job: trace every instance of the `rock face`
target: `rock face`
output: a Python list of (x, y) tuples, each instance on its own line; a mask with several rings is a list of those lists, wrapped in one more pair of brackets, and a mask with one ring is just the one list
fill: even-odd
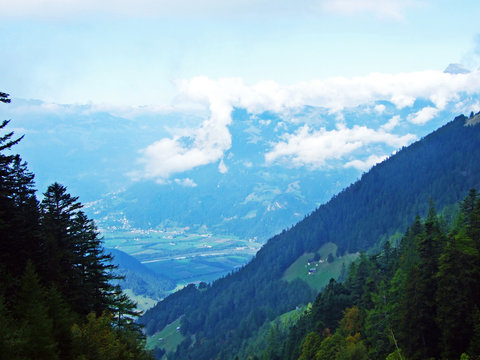
[(479, 112), (465, 121), (465, 126), (472, 126), (476, 125), (480, 123), (480, 112)]
[(451, 65), (450, 63), (444, 71), (444, 73), (455, 74), (465, 74), (470, 73), (470, 70), (467, 69), (461, 64), (452, 63)]

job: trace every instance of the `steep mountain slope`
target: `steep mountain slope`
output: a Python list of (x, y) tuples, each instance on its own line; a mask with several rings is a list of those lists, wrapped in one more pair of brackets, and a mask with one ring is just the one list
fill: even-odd
[(149, 334), (162, 329), (168, 323), (183, 315), (182, 322), (182, 331), (187, 337), (176, 353), (179, 358), (207, 359), (212, 358), (229, 358), (260, 325), (276, 316), (312, 299), (314, 294), (303, 281), (286, 283), (280, 280), (285, 270), (303, 253), (315, 251), (328, 241), (337, 244), (340, 254), (365, 250), (377, 246), (398, 231), (403, 232), (417, 214), (425, 215), (429, 199), (433, 199), (438, 209), (456, 203), (465, 197), (469, 189), (480, 186), (480, 126), (465, 126), (467, 119), (464, 115), (459, 117), (415, 144), (403, 149), (372, 169), (358, 181), (334, 197), (292, 228), (270, 239), (251, 262), (239, 271), (215, 282), (210, 286), (199, 290), (191, 286), (169, 297), (145, 314), (143, 319)]
[(311, 309), (287, 332), (276, 331), (263, 346), (253, 346), (238, 355), (242, 360), (255, 354), (260, 358), (293, 360), (302, 359), (328, 360), (335, 359), (364, 359), (377, 360), (406, 358), (411, 360), (440, 359), (479, 358), (480, 354), (477, 304), (480, 296), (480, 199), (473, 188), (453, 213), (454, 221), (445, 221), (445, 214), (438, 216), (431, 202), (426, 219), (416, 218), (394, 248), (387, 241), (380, 251), (369, 254), (362, 254), (350, 269), (345, 281), (341, 284), (332, 279), (317, 297)]
[(124, 289), (131, 289), (134, 294), (147, 296), (155, 300), (159, 300), (165, 296), (170, 291), (174, 289), (175, 283), (170, 279), (163, 277), (151, 270), (136, 259), (128, 254), (116, 249), (106, 249), (106, 252), (111, 254), (113, 257), (112, 263), (118, 267), (116, 273), (125, 278), (119, 282), (123, 290)]

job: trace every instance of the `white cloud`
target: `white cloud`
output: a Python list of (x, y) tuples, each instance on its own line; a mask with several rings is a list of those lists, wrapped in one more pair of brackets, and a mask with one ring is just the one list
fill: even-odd
[(284, 134), (284, 140), (274, 145), (273, 149), (264, 155), (267, 163), (272, 163), (277, 162), (289, 164), (295, 167), (306, 166), (313, 168), (320, 168), (326, 166), (329, 160), (337, 159), (341, 159), (347, 155), (371, 143), (382, 143), (396, 148), (404, 146), (416, 139), (416, 135), (408, 134), (401, 136), (390, 134), (382, 130), (376, 130), (368, 128), (364, 126), (354, 126), (353, 128), (341, 127), (335, 130), (328, 131), (324, 128), (317, 130), (311, 130), (307, 124), (299, 129), (295, 134)]
[[(170, 138), (164, 138), (155, 142), (142, 151), (142, 157), (140, 161), (144, 166), (143, 174), (136, 176), (142, 178), (169, 178), (172, 174), (182, 172), (217, 161), (223, 157), (224, 152), (231, 147), (231, 136), (227, 127), (231, 122), (232, 100), (222, 92), (222, 82), (215, 82), (202, 77), (202, 81), (194, 80), (184, 85), (183, 89), (186, 94), (190, 94), (192, 99), (205, 103), (209, 106), (210, 117), (203, 121), (200, 127), (193, 129), (179, 130), (183, 136), (174, 136)], [(198, 86), (205, 86), (200, 92)]]
[[(420, 125), (430, 120), (449, 103), (456, 100), (461, 92), (468, 94), (480, 94), (480, 72), (476, 71), (469, 74), (447, 74), (437, 71), (423, 71), (425, 72), (403, 73), (394, 75), (375, 73), (360, 77), (347, 78), (341, 77), (304, 82), (284, 87), (273, 81), (265, 81), (249, 86), (240, 78), (230, 78), (214, 80), (205, 77), (196, 77), (189, 80), (179, 81), (180, 98), (206, 106), (210, 114), (197, 129), (185, 129), (182, 134), (159, 140), (142, 151), (143, 174), (136, 176), (142, 178), (167, 179), (173, 174), (178, 173), (221, 160), (231, 145), (231, 135), (228, 128), (232, 121), (231, 114), (235, 107), (243, 108), (254, 115), (267, 111), (281, 113), (301, 108), (307, 105), (320, 107), (337, 116), (338, 122), (342, 123), (344, 109), (367, 105), (371, 106), (379, 101), (390, 101), (399, 109), (405, 109), (413, 105), (416, 99), (426, 99), (432, 102), (436, 107), (427, 107), (407, 117), (409, 122)], [(284, 135), (284, 139), (273, 146), (272, 150), (266, 154), (266, 161), (271, 162), (289, 158), (296, 165), (323, 166), (328, 159), (341, 157), (370, 142), (379, 142), (399, 147), (411, 141), (413, 135), (407, 134), (402, 137), (388, 133), (398, 124), (399, 119), (393, 118), (377, 131), (363, 127), (345, 128), (328, 132), (324, 129), (316, 130), (303, 126), (297, 133)], [(279, 122), (276, 131), (281, 131)]]
[(366, 171), (370, 169), (373, 166), (381, 162), (387, 158), (388, 156), (384, 155), (384, 156), (371, 155), (364, 161), (358, 159), (347, 162), (344, 166), (346, 168), (352, 167), (362, 171)]
[(381, 129), (388, 132), (394, 129), (399, 123), (401, 119), (402, 118), (398, 115), (396, 115), (392, 117), (388, 122), (381, 126)]
[(167, 178), (172, 174), (179, 173), (216, 161), (223, 156), (224, 150), (228, 149), (230, 144), (230, 135), (226, 134), (223, 143), (221, 138), (214, 139), (216, 133), (204, 135), (205, 128), (201, 127), (191, 139), (193, 145), (185, 145), (180, 138), (164, 138), (152, 144), (142, 151), (142, 159), (139, 161), (144, 164), (144, 169), (143, 174), (139, 177), (148, 178)]
[(412, 106), (417, 98), (429, 99), (439, 108), (443, 108), (445, 104), (456, 98), (459, 92), (476, 93), (480, 92), (480, 71), (469, 74), (448, 74), (438, 71), (424, 71), (420, 72), (393, 74), (372, 73), (365, 76), (348, 78), (339, 77), (303, 82), (288, 86), (283, 86), (273, 81), (262, 81), (249, 87), (241, 78), (229, 78), (216, 81), (203, 77), (196, 77), (188, 81), (179, 82), (181, 92), (184, 96), (201, 101), (215, 101), (220, 104), (224, 100), (231, 106), (236, 106), (247, 109), (250, 113), (257, 113), (268, 110), (279, 112), (308, 105), (324, 107), (333, 112), (339, 112), (345, 108), (351, 108), (384, 100), (392, 102), (399, 109)]
[(432, 107), (424, 107), (424, 108), (415, 113), (411, 114), (407, 117), (407, 120), (412, 123), (418, 125), (422, 125), (433, 119), (438, 113), (439, 109)]
[(185, 187), (197, 187), (197, 185), (192, 179), (188, 178), (180, 179), (177, 178), (173, 181), (178, 184)]

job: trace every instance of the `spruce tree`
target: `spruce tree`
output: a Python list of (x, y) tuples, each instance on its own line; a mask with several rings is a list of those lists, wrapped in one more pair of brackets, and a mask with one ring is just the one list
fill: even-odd
[[(5, 130), (10, 121), (6, 120), (0, 124), (0, 179), (0, 262), (4, 267), (4, 271), (11, 276), (21, 276), (29, 259), (35, 263), (41, 256), (42, 243), (39, 230), (39, 218), (38, 203), (35, 196), (34, 181), (34, 175), (27, 169), (27, 165), (18, 154), (13, 154), (13, 148), (23, 137), (15, 137), (14, 132)], [(9, 103), (8, 94), (0, 93), (0, 100), (4, 103)]]
[(0, 294), (0, 360), (12, 360), (19, 359), (19, 355), (21, 342), (19, 338), (18, 327), (4, 301), (4, 297)]
[(480, 252), (480, 197), (476, 199), (475, 204), (469, 216), (469, 220), (467, 230), (467, 234), (470, 236), (474, 243), (478, 251), (479, 250)]
[(86, 315), (92, 311), (100, 315), (106, 310), (114, 310), (119, 300), (118, 293), (110, 281), (116, 278), (112, 272), (115, 267), (110, 262), (112, 258), (109, 254), (105, 254), (102, 245), (102, 241), (93, 222), (81, 210), (82, 206), (77, 197), (68, 194), (66, 188), (58, 183), (50, 185), (44, 194), (44, 198), (41, 204), (42, 212), (42, 223), (45, 233), (49, 259), (56, 259), (54, 263), (50, 261), (44, 264), (46, 270), (47, 278), (55, 282), (63, 296), (69, 300), (73, 310), (80, 314)]
[(421, 344), (423, 349), (422, 356), (426, 358), (438, 356), (437, 341), (440, 332), (435, 322), (436, 310), (435, 298), (436, 290), (436, 283), (435, 276), (438, 270), (438, 259), (445, 236), (441, 232), (439, 224), (432, 202), (425, 223), (425, 233), (419, 238), (418, 247), (418, 251), (420, 259), (417, 275), (417, 280), (418, 302), (416, 305), (418, 308), (418, 315), (416, 327), (420, 334), (421, 338)]
[(408, 272), (400, 307), (400, 336), (407, 355), (413, 359), (422, 359), (439, 356), (438, 341), (440, 331), (436, 322), (436, 307), (435, 296), (437, 287), (436, 276), (438, 269), (438, 258), (446, 238), (442, 231), (432, 201), (430, 206), (424, 227), (424, 231), (415, 236), (418, 258), (418, 263), (411, 268)]
[(468, 352), (472, 360), (480, 360), (480, 310), (476, 304), (472, 312), (473, 332), (469, 345)]
[(473, 333), (472, 312), (479, 295), (476, 290), (480, 279), (478, 259), (478, 251), (464, 229), (460, 229), (450, 240), (439, 260), (439, 270), (436, 278), (438, 285), (436, 296), (437, 308), (437, 320), (438, 326), (441, 330), (442, 357), (449, 359), (459, 358), (460, 354), (466, 351)]
[(38, 360), (53, 360), (58, 359), (58, 350), (53, 331), (53, 321), (48, 315), (48, 307), (46, 303), (46, 293), (35, 270), (33, 265), (29, 262), (21, 279), (19, 294), (16, 300), (15, 309), (16, 318), (19, 319), (19, 329), (21, 345), (19, 349), (21, 355), (27, 359)]
[(467, 222), (468, 224), (470, 216), (475, 206), (477, 195), (476, 189), (471, 189), (469, 192), (468, 196), (465, 198), (461, 204), (461, 210), (464, 215)]

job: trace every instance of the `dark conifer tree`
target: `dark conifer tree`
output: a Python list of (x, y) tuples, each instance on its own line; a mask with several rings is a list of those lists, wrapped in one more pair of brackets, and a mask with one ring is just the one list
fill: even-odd
[[(401, 254), (400, 267), (407, 270), (407, 275), (399, 308), (400, 329), (399, 336), (407, 355), (413, 359), (422, 359), (439, 356), (438, 341), (440, 331), (436, 322), (436, 307), (435, 296), (437, 287), (436, 276), (438, 269), (438, 258), (442, 250), (445, 239), (432, 202), (430, 202), (430, 206), (423, 230), (419, 232), (420, 228), (417, 219), (405, 238), (407, 246), (400, 250)], [(416, 242), (416, 251), (412, 252), (412, 239)], [(412, 238), (413, 233), (417, 235)], [(409, 266), (405, 267), (409, 262)]]
[(473, 211), (476, 203), (477, 195), (476, 189), (471, 189), (469, 192), (468, 196), (465, 198), (461, 204), (461, 210), (465, 217), (465, 220), (468, 224), (470, 219), (470, 215)]
[(45, 300), (48, 307), (48, 315), (52, 322), (53, 326), (53, 333), (58, 345), (58, 350), (60, 359), (72, 359), (74, 355), (72, 349), (72, 338), (71, 329), (74, 324), (81, 321), (81, 317), (71, 311), (69, 304), (63, 298), (54, 286), (51, 286), (45, 293)]
[(417, 215), (413, 223), (407, 230), (400, 243), (398, 251), (399, 255), (399, 267), (407, 274), (413, 266), (418, 265), (419, 259), (417, 249), (417, 245), (418, 237), (425, 231), (424, 226), (421, 220), (420, 216)]
[(0, 360), (12, 360), (19, 359), (19, 355), (21, 343), (18, 332), (18, 324), (16, 324), (12, 316), (10, 311), (6, 305), (4, 298), (2, 294), (0, 294)]
[[(0, 262), (5, 265), (6, 271), (16, 276), (20, 276), (23, 272), (27, 259), (38, 255), (39, 248), (38, 225), (38, 208), (34, 192), (33, 174), (29, 172), (19, 156), (10, 154), (11, 148), (19, 142), (21, 138), (14, 139), (12, 131), (0, 137)], [(0, 127), (1, 131), (8, 125), (9, 121), (3, 121)]]
[(48, 315), (48, 307), (46, 303), (46, 292), (40, 282), (40, 280), (31, 262), (28, 262), (26, 267), (25, 272), (21, 279), (20, 288), (15, 305), (16, 318), (19, 319), (19, 328), (21, 345), (20, 350), (21, 355), (27, 359), (46, 360), (54, 360), (59, 358), (57, 343), (54, 336), (53, 325), (52, 319)]
[(438, 259), (445, 236), (441, 232), (439, 224), (432, 202), (425, 223), (425, 232), (419, 238), (418, 243), (419, 265), (416, 269), (415, 273), (411, 280), (414, 285), (416, 301), (415, 305), (417, 315), (412, 330), (418, 332), (420, 340), (420, 348), (415, 349), (417, 354), (420, 354), (420, 358), (434, 357), (438, 356), (438, 345), (439, 330), (435, 322), (436, 314), (436, 310), (435, 295), (437, 286), (435, 276), (438, 270)]
[(76, 264), (74, 233), (73, 222), (74, 217), (81, 207), (78, 198), (70, 196), (66, 191), (65, 187), (56, 182), (48, 187), (47, 191), (43, 194), (44, 198), (41, 203), (42, 216), (41, 221), (46, 243), (46, 260), (43, 265), (46, 281), (58, 282), (58, 289), (67, 299), (73, 294), (69, 292), (77, 285), (72, 265)]
[(480, 197), (478, 198), (477, 198), (474, 206), (469, 216), (469, 221), (467, 227), (467, 233), (473, 241), (478, 250), (480, 251)]
[(472, 313), (479, 295), (476, 290), (480, 279), (478, 259), (478, 251), (473, 242), (466, 233), (465, 229), (461, 229), (451, 237), (439, 261), (439, 269), (437, 277), (438, 287), (436, 295), (437, 306), (437, 320), (441, 333), (442, 357), (448, 359), (459, 358), (461, 353), (466, 351), (473, 332)]
[[(23, 137), (15, 138), (14, 133), (10, 131), (0, 136), (0, 264), (3, 264), (5, 273), (11, 276), (18, 277), (22, 275), (28, 258), (35, 262), (41, 257), (42, 243), (39, 230), (39, 218), (38, 203), (35, 196), (34, 181), (34, 175), (27, 168), (26, 163), (21, 160), (20, 156), (12, 153), (12, 149)], [(0, 100), (4, 103), (9, 103), (8, 94), (0, 93)], [(4, 131), (9, 123), (6, 119), (0, 125), (0, 131)]]
[(472, 360), (480, 360), (480, 310), (476, 304), (472, 312), (473, 332), (469, 345), (468, 352)]
[(57, 259), (54, 263), (50, 261), (44, 264), (46, 271), (47, 279), (54, 279), (64, 297), (69, 299), (74, 311), (81, 314), (86, 315), (93, 310), (98, 315), (107, 310), (115, 311), (124, 300), (119, 294), (120, 292), (112, 285), (111, 280), (118, 278), (111, 272), (115, 268), (111, 263), (112, 258), (109, 254), (105, 254), (102, 245), (102, 241), (93, 222), (81, 211), (82, 205), (78, 202), (78, 198), (67, 193), (66, 188), (58, 183), (53, 183), (46, 191), (41, 205), (42, 211), (42, 224), (45, 232), (48, 256), (49, 259)]

